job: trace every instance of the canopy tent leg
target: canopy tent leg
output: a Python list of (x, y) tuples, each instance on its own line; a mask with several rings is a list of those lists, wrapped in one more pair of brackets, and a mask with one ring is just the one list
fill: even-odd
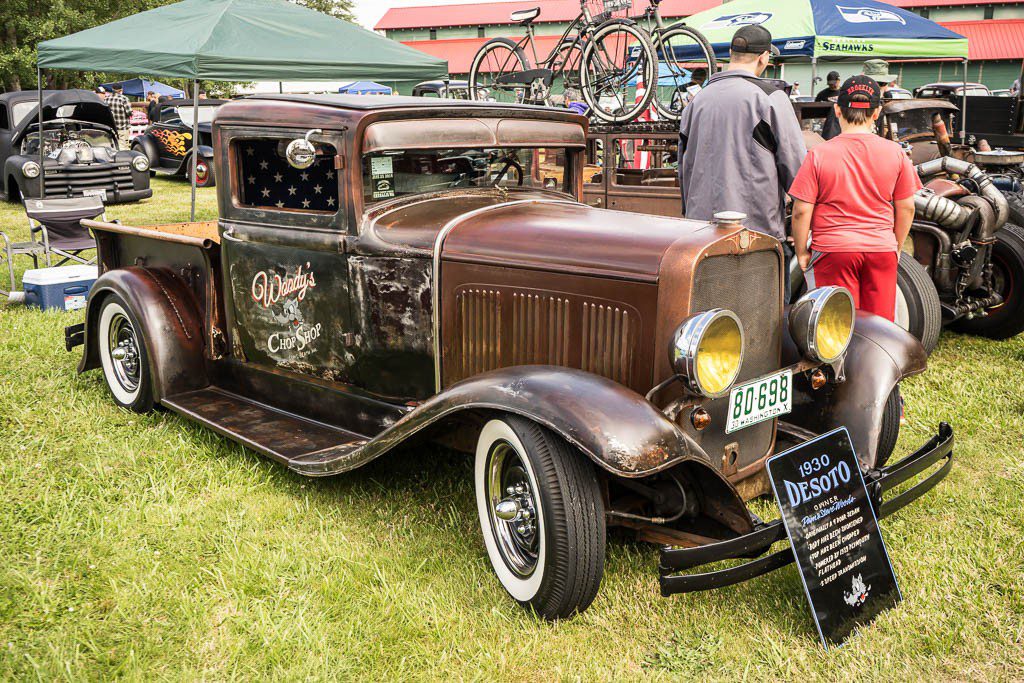
[(196, 194), (198, 145), (199, 141), (199, 102), (198, 79), (193, 81), (193, 120), (192, 125), (193, 129), (192, 152), (191, 189), (191, 221), (196, 222)]
[(967, 99), (967, 88), (968, 78), (967, 74), (968, 68), (968, 59), (965, 58), (963, 62), (964, 69), (963, 76), (963, 89), (961, 98), (962, 100), (960, 121), (961, 121), (960, 132), (961, 144), (966, 144), (966, 125)]
[(817, 74), (817, 60), (816, 56), (812, 56), (811, 61), (811, 81), (810, 94), (814, 95), (814, 92), (817, 88), (818, 79)]
[(45, 178), (45, 163), (43, 125), (43, 96), (44, 84), (42, 78), (42, 68), (37, 64), (38, 122), (38, 136), (39, 158), (40, 173), (38, 177), (40, 186), (40, 199), (46, 199)]

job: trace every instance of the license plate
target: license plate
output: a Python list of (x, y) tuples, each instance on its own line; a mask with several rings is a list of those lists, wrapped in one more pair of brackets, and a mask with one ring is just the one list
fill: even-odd
[(792, 412), (792, 372), (788, 369), (781, 372), (761, 378), (733, 388), (729, 397), (729, 410), (725, 433), (731, 433), (769, 419)]
[(86, 189), (81, 192), (84, 197), (94, 196), (99, 197), (105, 202), (107, 199), (106, 189)]

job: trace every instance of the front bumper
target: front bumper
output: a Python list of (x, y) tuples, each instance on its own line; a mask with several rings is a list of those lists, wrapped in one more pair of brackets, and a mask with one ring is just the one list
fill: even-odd
[[(750, 533), (730, 539), (690, 548), (678, 548), (664, 547), (661, 552), (660, 569), (660, 587), (662, 596), (713, 589), (731, 585), (762, 575), (794, 561), (793, 549), (788, 546), (781, 550), (765, 555), (774, 543), (788, 538), (781, 518), (769, 523), (758, 524)], [(892, 465), (867, 471), (864, 476), (877, 517), (881, 519), (899, 510), (931, 489), (949, 473), (952, 463), (954, 439), (952, 426), (940, 422), (938, 433), (912, 454)], [(736, 566), (702, 573), (684, 574), (676, 573), (711, 563), (738, 558), (757, 558)], [(887, 500), (882, 499), (881, 495), (934, 466), (938, 468), (911, 487)]]

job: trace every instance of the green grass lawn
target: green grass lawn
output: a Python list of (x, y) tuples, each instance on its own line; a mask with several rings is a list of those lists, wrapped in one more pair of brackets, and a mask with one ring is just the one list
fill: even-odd
[[(728, 589), (664, 599), (657, 594), (656, 548), (612, 537), (602, 590), (590, 610), (575, 620), (549, 625), (526, 614), (505, 595), (488, 564), (478, 526), (468, 458), (432, 447), (401, 453), (332, 480), (306, 480), (167, 411), (138, 416), (114, 407), (99, 372), (76, 375), (79, 354), (63, 351), (63, 327), (82, 320), (82, 313), (51, 314), (0, 304), (0, 680), (161, 679), (536, 679), (893, 680), (1022, 680), (1024, 667), (1024, 336), (1006, 343), (945, 334), (927, 373), (904, 385), (908, 416), (897, 458), (928, 438), (942, 419), (957, 429), (956, 468), (932, 494), (881, 524), (905, 600), (833, 653), (821, 649), (794, 566)], [(107, 216), (132, 224), (187, 220), (188, 185), (156, 178), (154, 198), (140, 204), (111, 207)], [(20, 208), (0, 205), (0, 227), (19, 240), (27, 236)], [(214, 190), (201, 190), (201, 219), (216, 216)]]

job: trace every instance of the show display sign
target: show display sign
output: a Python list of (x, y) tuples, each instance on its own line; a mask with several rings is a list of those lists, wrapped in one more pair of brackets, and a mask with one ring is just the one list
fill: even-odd
[(848, 432), (841, 428), (768, 459), (767, 468), (818, 630), (824, 645), (841, 644), (857, 626), (870, 622), (877, 614), (897, 604), (901, 596)]

